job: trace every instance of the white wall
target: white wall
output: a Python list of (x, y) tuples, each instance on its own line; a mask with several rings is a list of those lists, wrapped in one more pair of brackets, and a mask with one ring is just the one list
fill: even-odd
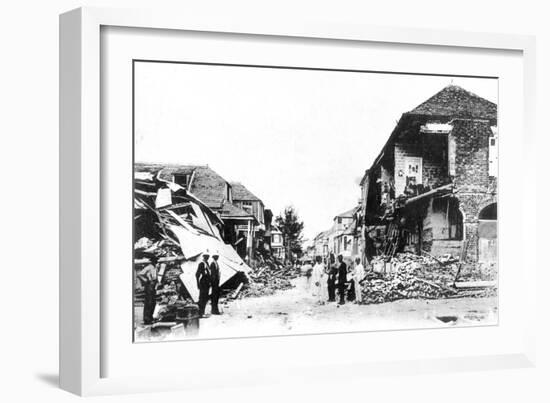
[[(544, 142), (548, 138), (545, 117), (550, 109), (550, 35), (546, 2), (530, 0), (514, 2), (466, 0), (450, 3), (434, 0), (354, 1), (341, 0), (328, 5), (319, 1), (278, 0), (265, 2), (216, 0), (207, 2), (123, 0), (101, 1), (77, 0), (5, 0), (0, 9), (0, 31), (2, 59), (0, 66), (1, 155), (3, 194), (0, 202), (3, 211), (1, 248), (3, 252), (2, 325), (0, 349), (2, 386), (0, 392), (5, 402), (29, 401), (52, 402), (76, 401), (75, 397), (55, 388), (57, 370), (58, 220), (58, 97), (58, 14), (81, 5), (98, 5), (114, 7), (185, 4), (190, 9), (220, 14), (247, 13), (253, 19), (255, 13), (270, 14), (275, 20), (300, 15), (353, 23), (537, 34), (539, 83), (538, 104), (539, 126)], [(478, 401), (495, 402), (520, 401), (529, 402), (548, 401), (549, 342), (548, 321), (541, 320), (539, 352), (541, 365), (538, 369), (389, 378), (356, 379), (350, 374), (350, 383), (295, 386), (288, 388), (277, 385), (246, 390), (192, 392), (93, 399), (97, 401), (127, 402), (190, 401), (257, 402), (259, 397), (267, 402), (298, 401), (332, 402), (337, 401), (441, 401), (442, 397), (448, 402)], [(542, 250), (544, 220), (549, 216), (541, 216), (538, 250)], [(538, 278), (538, 284), (549, 284), (547, 270)], [(537, 162), (539, 172), (543, 172), (542, 163), (547, 160), (541, 155)]]

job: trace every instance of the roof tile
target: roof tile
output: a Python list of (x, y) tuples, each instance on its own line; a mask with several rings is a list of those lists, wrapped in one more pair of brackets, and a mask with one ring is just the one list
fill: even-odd
[(487, 119), (497, 119), (497, 104), (483, 98), (456, 85), (449, 85), (409, 112), (409, 114), (416, 115), (441, 116), (450, 117), (463, 117)]

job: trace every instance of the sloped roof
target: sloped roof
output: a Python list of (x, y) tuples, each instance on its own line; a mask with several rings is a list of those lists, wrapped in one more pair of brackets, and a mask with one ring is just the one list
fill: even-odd
[(224, 201), (222, 206), (220, 212), (222, 219), (227, 219), (231, 218), (238, 219), (248, 219), (251, 221), (257, 221), (253, 215), (246, 211), (226, 201)]
[(226, 197), (227, 191), (226, 186), (230, 183), (208, 166), (196, 165), (153, 164), (135, 163), (133, 170), (143, 172), (149, 172), (159, 176), (161, 180), (171, 181), (174, 174), (186, 175), (191, 175), (191, 181), (189, 191), (210, 208), (220, 209)]
[(335, 216), (335, 218), (341, 217), (344, 218), (352, 218), (357, 211), (359, 210), (359, 206), (357, 206), (353, 208)]
[(409, 114), (420, 115), (454, 117), (464, 117), (488, 119), (497, 119), (497, 105), (494, 103), (466, 90), (458, 85), (449, 85), (409, 112)]
[(233, 200), (250, 201), (261, 201), (261, 199), (260, 199), (247, 189), (244, 185), (239, 182), (231, 182), (232, 190)]
[(314, 240), (317, 240), (327, 237), (327, 235), (329, 232), (329, 230), (325, 231), (323, 231), (317, 234), (314, 238)]
[(197, 166), (195, 169), (193, 178), (190, 187), (190, 191), (207, 205), (212, 208), (218, 208), (222, 207), (222, 203), (226, 200), (227, 192), (227, 185), (229, 184), (223, 177), (207, 166)]
[(154, 177), (158, 174), (160, 179), (168, 181), (172, 181), (172, 174), (192, 174), (196, 167), (194, 166), (175, 165), (171, 164), (139, 163), (136, 162), (134, 165), (134, 172), (146, 172), (151, 173)]

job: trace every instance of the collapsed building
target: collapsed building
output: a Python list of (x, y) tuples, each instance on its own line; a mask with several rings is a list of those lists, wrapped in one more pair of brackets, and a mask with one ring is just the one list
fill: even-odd
[[(134, 266), (137, 271), (152, 256), (160, 257), (159, 262), (163, 264), (160, 275), (173, 280), (179, 279), (185, 288), (181, 294), (196, 301), (198, 296), (195, 274), (197, 265), (203, 253), (219, 253), (220, 283), (222, 287), (236, 277), (240, 282), (244, 281), (251, 269), (237, 252), (233, 244), (239, 233), (239, 226), (251, 227), (251, 223), (256, 223), (256, 218), (251, 214), (231, 204), (230, 192), (216, 173), (207, 167), (167, 166), (144, 164), (135, 164), (134, 173)], [(219, 197), (220, 191), (229, 198)]]
[(361, 208), (359, 213), (363, 224), (361, 248), (364, 255), (367, 242), (371, 242), (372, 230), (385, 228), (383, 240), (378, 246), (378, 253), (391, 256), (402, 251), (419, 254), (426, 252), (435, 256), (448, 254), (473, 262), (495, 262), (497, 254), (497, 146), (498, 142), (497, 119), (497, 105), (456, 85), (449, 85), (411, 111), (403, 114), (373, 164), (365, 173), (361, 182)]

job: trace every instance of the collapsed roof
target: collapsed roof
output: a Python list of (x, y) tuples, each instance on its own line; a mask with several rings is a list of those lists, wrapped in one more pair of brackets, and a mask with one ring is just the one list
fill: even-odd
[[(172, 188), (178, 186), (194, 196), (209, 208), (215, 212), (219, 212), (222, 219), (245, 220), (250, 221), (257, 224), (257, 220), (252, 213), (248, 212), (233, 204), (230, 195), (236, 191), (239, 195), (245, 195), (245, 190), (248, 196), (253, 197), (259, 200), (240, 183), (232, 185), (210, 167), (202, 165), (186, 165), (143, 163), (135, 163), (135, 172), (136, 180), (140, 177), (148, 176), (151, 181), (154, 178), (159, 181), (171, 184)], [(238, 200), (256, 200), (254, 199), (242, 199), (234, 198)]]
[[(196, 269), (202, 255), (206, 253), (211, 254), (219, 253), (220, 279), (220, 286), (239, 272), (247, 274), (251, 269), (240, 257), (231, 245), (225, 244), (220, 234), (219, 228), (224, 224), (218, 216), (207, 204), (179, 184), (173, 181), (173, 173), (180, 174), (187, 171), (191, 176), (193, 171), (177, 170), (170, 170), (166, 171), (161, 167), (144, 166), (136, 164), (134, 172), (134, 220), (147, 230), (148, 235), (170, 243), (177, 248), (181, 258), (181, 268), (184, 272), (180, 277), (190, 296), (196, 301), (198, 297), (198, 292), (195, 276)], [(148, 253), (155, 253), (153, 249)]]

